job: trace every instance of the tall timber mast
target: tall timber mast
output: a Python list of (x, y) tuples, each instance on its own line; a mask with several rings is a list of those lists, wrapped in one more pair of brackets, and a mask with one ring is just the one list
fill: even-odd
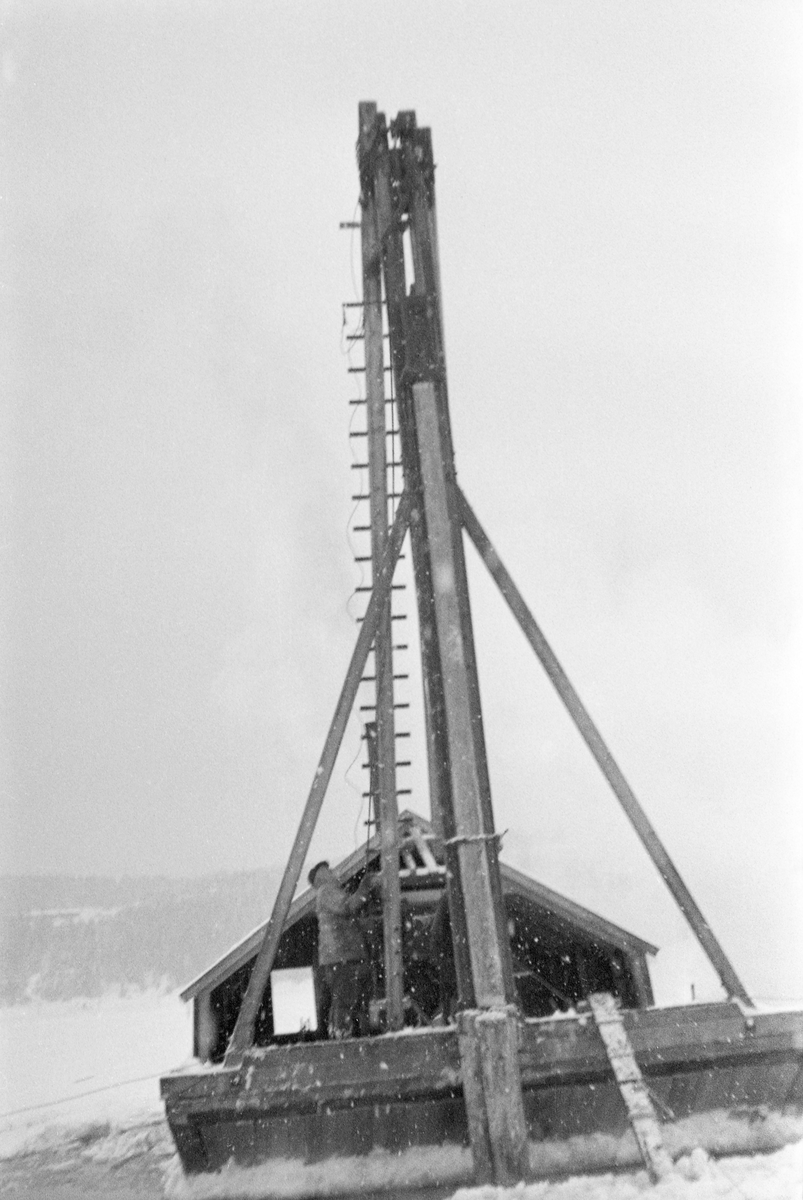
[[(227, 1004), (236, 1014), (220, 1064), (209, 1072), (183, 1071), (162, 1081), (168, 1116), (186, 1172), (225, 1172), (227, 1166), (298, 1170), (300, 1195), (340, 1194), (315, 1166), (331, 1157), (334, 1175), (348, 1158), (340, 1193), (489, 1181), (503, 1184), (558, 1171), (566, 1145), (573, 1146), (574, 1166), (608, 1167), (623, 1161), (616, 1138), (628, 1139), (655, 1179), (671, 1170), (672, 1155), (684, 1148), (685, 1120), (725, 1112), (717, 1146), (740, 1144), (733, 1114), (773, 1109), (800, 1123), (803, 1100), (803, 1019), (796, 1012), (771, 1019), (753, 1010), (751, 999), (458, 484), (449, 411), (431, 133), (407, 110), (388, 123), (374, 103), (361, 103), (357, 149), (361, 200), (362, 324), (366, 458), (372, 584), (365, 614), (270, 918), (258, 937), (232, 958)], [(490, 786), (464, 550), (467, 533), (639, 837), (718, 974), (728, 1001), (705, 1009), (650, 1010), (650, 987), (633, 987), (630, 1016), (617, 995), (615, 954), (583, 985), (588, 1011), (570, 1020), (534, 1017), (523, 1011), (514, 965)], [(292, 924), (313, 913), (309, 894), (295, 895), (340, 746), (372, 651), (374, 695), (367, 739), (378, 821), (370, 844), (382, 876), (383, 1024), (375, 1037), (333, 1043), (318, 1039), (288, 1043), (260, 1033), (269, 1013), (272, 972), (280, 952), (290, 962)], [(394, 683), (393, 580), (401, 548), (408, 535), (417, 605), (432, 828), (441, 862), (423, 849), (445, 878), (459, 996), (457, 1025), (404, 1032), (407, 1004), (400, 870), (409, 847), (399, 822)], [(388, 488), (389, 472), (398, 466), (387, 444), (399, 436), (403, 490)], [(396, 1164), (387, 1179), (375, 1173), (376, 1153), (388, 1153)]]

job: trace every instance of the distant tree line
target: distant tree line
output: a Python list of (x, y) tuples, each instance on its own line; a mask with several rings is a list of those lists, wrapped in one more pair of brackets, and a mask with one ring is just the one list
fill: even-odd
[(155, 987), (174, 989), (187, 983), (267, 917), (280, 879), (277, 872), (251, 871), (190, 878), (77, 878), (62, 876), (17, 876), (0, 878), (0, 1005), (40, 999), (90, 998), (117, 991), (136, 991)]

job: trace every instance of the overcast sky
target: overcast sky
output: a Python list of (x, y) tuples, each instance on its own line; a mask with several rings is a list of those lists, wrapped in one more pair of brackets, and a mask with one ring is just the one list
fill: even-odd
[[(768, 997), (803, 996), (800, 737), (801, 587), (801, 13), (799, 4), (569, 0), (520, 3), (27, 3), (4, 4), (3, 188), (6, 393), (3, 554), (5, 637), (1, 870), (8, 872), (186, 873), (276, 865), (287, 855), (356, 635), (349, 428), (355, 376), (347, 374), (342, 303), (359, 298), (359, 240), (337, 226), (357, 216), (357, 102), (373, 98), (389, 116), (409, 107), (433, 130), (451, 405), (460, 482), (749, 990)], [(666, 995), (711, 985), (679, 916), (504, 607), (468, 551), (496, 816), (508, 860), (660, 945)], [(336, 856), (364, 836), (357, 721), (339, 761), (313, 852)], [(413, 710), (407, 804), (427, 813), (423, 746)], [(415, 655), (407, 695), (418, 703)]]

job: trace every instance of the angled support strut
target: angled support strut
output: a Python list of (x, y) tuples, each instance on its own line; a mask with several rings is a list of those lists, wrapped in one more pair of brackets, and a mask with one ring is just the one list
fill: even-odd
[(459, 503), (462, 522), (471, 539), (583, 738), (663, 879), (717, 972), (728, 995), (752, 1007), (752, 1001), (710, 927), (677, 870), (598, 730), (552, 650), (519, 591), (461, 490)]
[(393, 575), (410, 518), (410, 499), (403, 493), (370, 598), (319, 763), (261, 947), (256, 959), (224, 1060), (225, 1067), (237, 1066), (253, 1042), (255, 1023), (264, 991), (269, 979), (284, 926), (311, 840), (364, 669), (368, 654), (390, 593)]

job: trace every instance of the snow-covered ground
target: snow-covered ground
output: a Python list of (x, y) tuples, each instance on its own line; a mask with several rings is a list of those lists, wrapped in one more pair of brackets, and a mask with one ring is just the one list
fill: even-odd
[(159, 1075), (187, 1060), (192, 1050), (191, 1011), (174, 995), (145, 994), (135, 996), (39, 1003), (0, 1008), (0, 1157), (8, 1157), (34, 1142), (58, 1139), (62, 1132), (97, 1123), (110, 1123), (112, 1128), (152, 1120), (163, 1113), (159, 1092)]
[(701, 1150), (676, 1163), (675, 1174), (653, 1186), (644, 1171), (571, 1178), (561, 1182), (533, 1184), (510, 1189), (488, 1187), (459, 1190), (452, 1200), (800, 1200), (803, 1193), (803, 1155), (799, 1144), (768, 1155), (710, 1160)]
[[(7, 1171), (20, 1171), (23, 1151), (63, 1150), (72, 1163), (77, 1156), (97, 1169), (114, 1168), (138, 1155), (148, 1157), (173, 1180), (173, 1195), (193, 1196), (197, 1189), (185, 1188), (170, 1160), (171, 1146), (162, 1118), (158, 1076), (188, 1059), (191, 1047), (191, 1014), (176, 995), (150, 995), (38, 1004), (0, 1009), (0, 1156)], [(614, 1175), (577, 1177), (557, 1183), (540, 1183), (508, 1189), (488, 1188), (460, 1189), (454, 1200), (642, 1200), (771, 1200), (803, 1200), (803, 1146), (797, 1144), (771, 1154), (711, 1161), (700, 1150), (678, 1162), (674, 1176), (651, 1189), (643, 1170)], [(204, 1194), (213, 1195), (213, 1180), (204, 1180)], [(147, 1189), (130, 1195), (154, 1195), (151, 1181)]]

